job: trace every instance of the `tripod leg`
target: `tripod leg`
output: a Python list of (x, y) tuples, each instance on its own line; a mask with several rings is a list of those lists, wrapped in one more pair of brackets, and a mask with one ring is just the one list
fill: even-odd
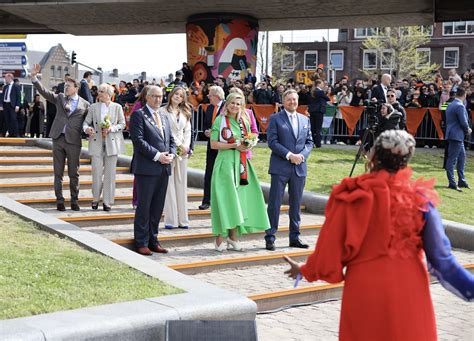
[[(362, 154), (362, 153), (365, 148), (367, 138), (371, 132), (370, 129), (366, 128), (365, 130), (357, 153), (350, 172), (349, 177), (351, 177), (356, 166), (357, 162)], [(372, 135), (372, 139), (373, 137), (373, 132)]]

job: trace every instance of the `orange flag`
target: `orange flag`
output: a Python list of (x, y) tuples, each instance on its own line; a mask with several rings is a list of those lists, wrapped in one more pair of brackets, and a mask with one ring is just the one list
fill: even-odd
[(423, 119), (427, 109), (425, 108), (406, 108), (406, 112), (407, 116), (406, 121), (407, 129), (410, 134), (414, 136), (416, 135), (417, 129), (421, 123)]
[(360, 118), (360, 117), (364, 110), (364, 106), (347, 106), (343, 105), (338, 107), (347, 126), (348, 127), (349, 135), (352, 136), (356, 125)]
[(441, 110), (440, 110), (437, 108), (428, 108), (429, 111), (436, 129), (439, 139), (444, 139), (444, 135), (442, 130), (441, 127), (441, 123), (442, 119)]
[(260, 131), (263, 133), (265, 133), (268, 126), (269, 120), (270, 115), (276, 112), (276, 106), (272, 105), (261, 105), (253, 104), (252, 107), (253, 113), (254, 111), (255, 116), (259, 123)]

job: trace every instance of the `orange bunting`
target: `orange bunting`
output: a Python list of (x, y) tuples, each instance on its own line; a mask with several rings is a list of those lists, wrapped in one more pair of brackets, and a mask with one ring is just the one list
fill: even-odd
[(364, 110), (364, 106), (342, 106), (342, 105), (338, 107), (347, 126), (348, 127), (349, 135), (352, 136), (355, 128)]
[(254, 104), (251, 106), (257, 120), (258, 120), (260, 129), (260, 131), (265, 134), (269, 123), (269, 118), (271, 114), (276, 113), (277, 109), (275, 105), (260, 105)]
[(415, 136), (418, 128), (422, 121), (424, 117), (427, 110), (427, 108), (406, 108), (406, 122), (407, 130), (411, 135)]
[(437, 132), (439, 139), (444, 139), (444, 135), (442, 130), (441, 127), (442, 117), (441, 110), (440, 110), (437, 108), (428, 108), (429, 112), (431, 116)]

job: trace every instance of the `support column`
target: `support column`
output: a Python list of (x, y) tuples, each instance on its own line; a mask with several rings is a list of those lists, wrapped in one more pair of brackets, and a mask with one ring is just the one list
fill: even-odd
[(208, 14), (201, 14), (189, 17), (186, 27), (187, 41), (187, 53), (188, 63), (193, 72), (194, 81), (199, 81), (203, 80), (211, 84), (218, 75), (223, 75), (226, 79), (243, 79), (246, 75), (246, 70), (250, 69), (253, 75), (255, 75), (256, 67), (258, 39), (258, 20), (252, 17), (238, 14), (223, 13), (210, 13)]

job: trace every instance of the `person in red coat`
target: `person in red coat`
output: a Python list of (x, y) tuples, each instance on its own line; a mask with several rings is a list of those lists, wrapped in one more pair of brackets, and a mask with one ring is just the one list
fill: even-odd
[(436, 276), (444, 287), (467, 301), (474, 300), (474, 276), (457, 263), (450, 251), (450, 244), (444, 232), (440, 217), (435, 207), (438, 202), (438, 194), (433, 190), (434, 180), (411, 180), (412, 170), (406, 166), (415, 149), (415, 139), (406, 132), (399, 130), (387, 130), (378, 137), (369, 157), (369, 172), (354, 178), (346, 178), (334, 187), (326, 207), (326, 220), (320, 232), (315, 250), (308, 258), (305, 264), (298, 264), (289, 258), (285, 258), (291, 267), (285, 273), (294, 278), (302, 276), (309, 281), (323, 280), (332, 283), (344, 281), (339, 333), (340, 340), (436, 340), (436, 323), (429, 288), (429, 276), (424, 259), (425, 252), (430, 273)]

